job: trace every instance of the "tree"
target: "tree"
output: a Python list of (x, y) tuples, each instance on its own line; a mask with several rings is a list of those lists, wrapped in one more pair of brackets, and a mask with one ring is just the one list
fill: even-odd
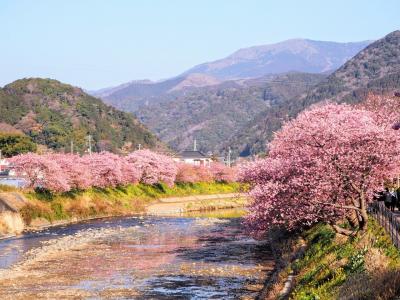
[(185, 163), (178, 163), (177, 165), (178, 169), (176, 177), (176, 182), (185, 183), (208, 182), (214, 181), (213, 180), (213, 179), (210, 168), (203, 166), (197, 166)]
[[(251, 188), (250, 193), (253, 201), (250, 207), (250, 213), (246, 222), (255, 233), (261, 233), (273, 226), (283, 226), (291, 230), (308, 226), (319, 221), (329, 222), (339, 233), (354, 234), (356, 229), (365, 230), (368, 222), (367, 205), (374, 200), (374, 193), (383, 189), (383, 183), (386, 178), (392, 178), (398, 171), (400, 151), (397, 131), (379, 121), (374, 112), (345, 105), (331, 104), (315, 105), (310, 109), (301, 113), (295, 120), (287, 122), (275, 136), (269, 147), (270, 151), (267, 157), (243, 167), (240, 173), (241, 180), (249, 183)], [(335, 223), (343, 217), (347, 217), (353, 227), (351, 231), (340, 228)]]
[(31, 152), (35, 152), (37, 148), (36, 144), (32, 142), (32, 140), (27, 136), (21, 134), (13, 133), (0, 133), (0, 149), (2, 154), (6, 157), (11, 157), (19, 154)]
[(374, 112), (374, 117), (377, 122), (383, 126), (395, 128), (400, 122), (400, 98), (395, 96), (382, 95), (378, 95), (369, 93), (365, 101), (358, 105), (359, 108), (368, 110)]
[(64, 192), (68, 191), (72, 188), (68, 183), (68, 179), (65, 173), (57, 163), (57, 162), (47, 156), (30, 153), (18, 155), (10, 159), (13, 169), (17, 175), (25, 179), (28, 183), (28, 187), (44, 189), (55, 192)]
[(211, 171), (213, 178), (216, 182), (226, 182), (224, 183), (232, 182), (236, 181), (237, 173), (236, 168), (232, 167), (224, 166), (226, 165), (217, 162), (213, 162), (211, 165)]
[(100, 153), (94, 153), (91, 155), (87, 155), (83, 156), (83, 160), (82, 164), (90, 171), (92, 182), (92, 186), (99, 187), (99, 188), (114, 187), (127, 183), (123, 173), (122, 162), (123, 158), (115, 154), (108, 152), (102, 152)]
[(77, 189), (82, 190), (86, 189), (90, 187), (94, 184), (92, 176), (90, 170), (85, 163), (85, 158), (75, 154), (60, 154), (48, 154), (44, 156), (53, 161), (57, 163), (66, 177), (68, 183), (71, 189)]
[(175, 163), (171, 157), (145, 149), (135, 151), (126, 157), (127, 161), (140, 173), (140, 182), (147, 184), (154, 184), (158, 183), (163, 182), (172, 187), (174, 184), (177, 172), (177, 167)]

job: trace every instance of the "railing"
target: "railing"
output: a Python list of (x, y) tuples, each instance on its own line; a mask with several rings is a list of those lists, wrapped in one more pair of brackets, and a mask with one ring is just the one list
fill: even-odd
[(24, 179), (16, 177), (4, 177), (0, 176), (0, 185), (5, 185), (12, 186), (20, 188), (24, 187), (28, 183)]
[(384, 227), (387, 232), (390, 236), (393, 243), (400, 250), (400, 213), (396, 214), (391, 211), (387, 209), (383, 201), (372, 203), (369, 208), (369, 213), (377, 220), (382, 227)]

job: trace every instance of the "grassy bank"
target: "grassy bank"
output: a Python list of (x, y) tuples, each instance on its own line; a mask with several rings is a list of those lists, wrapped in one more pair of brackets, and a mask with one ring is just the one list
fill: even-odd
[(396, 295), (400, 295), (400, 251), (395, 248), (391, 242), (390, 237), (385, 233), (384, 229), (371, 219), (368, 231), (359, 237), (350, 238), (338, 235), (327, 225), (320, 224), (305, 232), (302, 236), (291, 240), (289, 249), (298, 248), (303, 243), (303, 249), (301, 257), (289, 264), (279, 275), (280, 279), (270, 294), (275, 298), (279, 298), (279, 293), (282, 289), (283, 285), (289, 274), (294, 274), (294, 288), (290, 294), (290, 299), (312, 300), (313, 299), (393, 299)]
[[(82, 219), (99, 216), (121, 215), (142, 212), (147, 204), (159, 198), (209, 194), (230, 193), (239, 191), (240, 185), (236, 183), (196, 183), (194, 184), (176, 184), (173, 188), (162, 184), (152, 185), (137, 184), (139, 185), (129, 185), (121, 187), (101, 189), (93, 188), (83, 191), (77, 191), (60, 194), (52, 194), (44, 192), (24, 191), (22, 192), (29, 201), (27, 205), (19, 211), (26, 225), (32, 225), (37, 220), (52, 222), (59, 220)], [(16, 190), (12, 188), (1, 186), (0, 191), (10, 192)]]

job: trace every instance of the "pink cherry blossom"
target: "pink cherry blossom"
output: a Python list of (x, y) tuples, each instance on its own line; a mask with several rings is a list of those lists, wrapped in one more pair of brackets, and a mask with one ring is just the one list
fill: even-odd
[(92, 180), (91, 174), (89, 169), (85, 163), (83, 158), (78, 155), (74, 154), (65, 154), (60, 153), (56, 154), (49, 154), (44, 156), (58, 164), (67, 180), (69, 185), (73, 189), (86, 189), (92, 186), (93, 181)]
[(28, 182), (28, 187), (35, 188), (42, 188), (57, 192), (64, 192), (70, 190), (71, 187), (68, 182), (68, 178), (56, 161), (53, 160), (46, 156), (32, 153), (26, 153), (14, 157), (9, 160), (17, 176), (24, 178)]
[(126, 159), (139, 172), (140, 176), (140, 182), (147, 184), (153, 184), (163, 182), (170, 186), (174, 184), (177, 172), (177, 168), (175, 163), (171, 157), (145, 149), (143, 150), (138, 150), (128, 155)]
[(362, 108), (356, 108), (348, 105), (324, 104), (315, 106), (303, 112), (295, 119), (286, 123), (275, 136), (269, 147), (270, 151), (267, 157), (241, 167), (240, 179), (251, 186), (250, 195), (253, 201), (250, 207), (250, 213), (246, 221), (254, 233), (261, 233), (276, 225), (292, 229), (308, 226), (320, 220), (334, 224), (339, 218), (348, 217), (355, 212), (360, 220), (359, 225), (362, 230), (367, 226), (367, 204), (371, 202), (376, 191), (382, 190), (384, 180), (397, 175), (400, 157), (399, 133), (378, 120), (376, 113)]
[(211, 172), (215, 181), (220, 182), (227, 182), (225, 183), (237, 181), (236, 180), (237, 174), (236, 168), (232, 167), (225, 166), (224, 164), (216, 162), (211, 163)]
[(213, 180), (213, 179), (210, 168), (209, 168), (205, 166), (197, 166), (185, 163), (178, 163), (177, 166), (178, 169), (176, 177), (176, 182), (185, 183), (208, 182), (214, 181)]

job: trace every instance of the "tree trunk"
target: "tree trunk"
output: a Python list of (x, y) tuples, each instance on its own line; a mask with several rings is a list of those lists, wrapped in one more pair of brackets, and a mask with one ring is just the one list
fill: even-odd
[(335, 231), (337, 233), (347, 236), (354, 236), (356, 235), (356, 231), (350, 230), (343, 228), (342, 228), (335, 224), (330, 224)]
[(360, 215), (361, 219), (359, 223), (359, 228), (361, 231), (365, 231), (367, 228), (368, 219), (368, 215), (366, 205), (365, 197), (363, 192), (361, 193), (360, 202)]
[(348, 221), (350, 225), (353, 229), (358, 227), (359, 225), (359, 218), (357, 212), (355, 210), (351, 210), (353, 211), (350, 211), (346, 218)]

